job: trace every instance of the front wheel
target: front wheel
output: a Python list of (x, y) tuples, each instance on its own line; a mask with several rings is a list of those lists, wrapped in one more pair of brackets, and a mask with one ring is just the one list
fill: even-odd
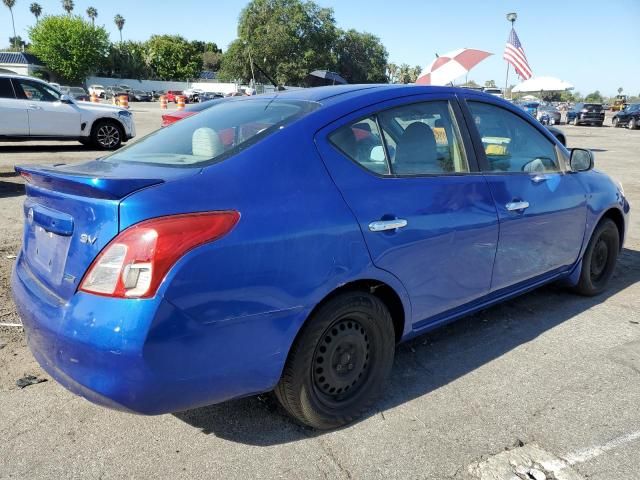
[(606, 288), (614, 272), (620, 245), (620, 236), (616, 224), (610, 219), (604, 219), (596, 228), (587, 247), (583, 257), (581, 275), (578, 283), (574, 289), (578, 293), (587, 296), (594, 296), (603, 292)]
[(302, 423), (317, 429), (331, 429), (350, 423), (362, 415), (373, 403), (379, 395), (392, 367), (395, 347), (394, 328), (390, 313), (382, 301), (367, 292), (351, 292), (336, 296), (324, 304), (309, 319), (293, 345), (280, 380), (275, 390), (276, 397), (289, 414)]
[(107, 120), (100, 120), (95, 125), (92, 132), (92, 141), (96, 147), (102, 150), (116, 150), (121, 146), (123, 138), (123, 133), (122, 128), (113, 121)]
[(628, 128), (631, 130), (638, 128), (637, 124), (632, 116), (629, 120), (628, 124)]

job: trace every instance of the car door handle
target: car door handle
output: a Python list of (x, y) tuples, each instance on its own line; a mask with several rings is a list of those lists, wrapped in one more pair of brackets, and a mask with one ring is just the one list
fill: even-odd
[(534, 183), (540, 183), (545, 181), (549, 178), (546, 175), (542, 174), (537, 174), (531, 177), (531, 181)]
[(505, 205), (506, 209), (509, 211), (518, 211), (527, 209), (529, 206), (529, 202), (525, 201), (518, 201), (514, 202), (510, 202)]
[(391, 220), (383, 220), (371, 222), (368, 227), (371, 232), (378, 232), (383, 231), (394, 230), (405, 227), (408, 223), (407, 220), (401, 219), (395, 219)]
[(42, 107), (38, 105), (33, 104), (29, 104), (28, 107), (29, 109), (34, 110), (42, 110)]

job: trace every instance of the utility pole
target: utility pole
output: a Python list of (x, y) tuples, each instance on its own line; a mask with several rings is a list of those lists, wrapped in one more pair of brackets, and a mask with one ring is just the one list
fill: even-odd
[[(512, 30), (514, 28), (514, 24), (517, 19), (517, 13), (515, 12), (509, 12), (511, 13), (507, 13), (506, 17), (509, 22), (511, 22), (511, 28)], [(505, 89), (504, 87), (503, 97), (506, 98), (506, 95), (508, 87), (509, 70), (510, 64), (511, 63), (507, 62), (506, 76), (505, 83)], [(512, 99), (512, 94), (511, 97)]]

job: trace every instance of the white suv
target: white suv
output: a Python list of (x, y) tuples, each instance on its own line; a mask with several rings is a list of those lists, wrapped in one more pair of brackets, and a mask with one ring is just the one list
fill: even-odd
[(108, 105), (85, 102), (77, 102), (46, 83), (35, 78), (16, 75), (0, 75), (0, 140), (54, 139), (59, 140), (77, 140), (84, 144), (92, 144), (99, 149), (112, 150), (119, 148), (122, 143), (135, 136), (135, 127), (131, 113), (125, 109)]

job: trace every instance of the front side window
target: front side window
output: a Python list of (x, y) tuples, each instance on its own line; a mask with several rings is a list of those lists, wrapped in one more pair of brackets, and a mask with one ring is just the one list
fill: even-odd
[(40, 83), (27, 80), (14, 80), (14, 85), (16, 88), (16, 93), (18, 98), (31, 101), (52, 102), (58, 101), (60, 99), (60, 95), (57, 91), (50, 87)]
[(554, 144), (549, 140), (531, 124), (512, 112), (494, 105), (469, 100), (468, 104), (482, 141), (488, 164), (484, 171), (500, 173), (505, 172), (513, 173), (520, 172), (555, 172), (560, 171)]
[(318, 104), (313, 102), (280, 99), (259, 98), (255, 99), (222, 101), (199, 113), (158, 131), (135, 143), (109, 156), (105, 157), (103, 161), (116, 162), (136, 162), (174, 166), (197, 166), (217, 162), (234, 154), (251, 144), (275, 132), (317, 108)]
[(382, 111), (376, 114), (340, 128), (329, 136), (329, 140), (350, 158), (369, 170), (382, 175), (425, 175), (459, 173), (469, 172), (469, 168), (454, 115), (447, 100), (411, 104)]

